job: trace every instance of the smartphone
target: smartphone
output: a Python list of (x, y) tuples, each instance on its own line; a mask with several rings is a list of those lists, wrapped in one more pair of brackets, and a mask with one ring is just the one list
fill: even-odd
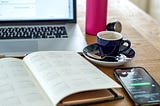
[(128, 68), (117, 68), (114, 70), (114, 74), (116, 77), (120, 82), (131, 98), (134, 101), (135, 105), (142, 106), (151, 105), (155, 105), (160, 104), (160, 87), (159, 85), (151, 76), (143, 67), (130, 67)]

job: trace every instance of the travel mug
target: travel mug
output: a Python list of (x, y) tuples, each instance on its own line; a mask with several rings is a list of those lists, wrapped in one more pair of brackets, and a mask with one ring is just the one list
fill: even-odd
[(105, 31), (106, 29), (107, 12), (108, 0), (86, 0), (86, 33), (91, 35), (95, 35), (99, 32), (101, 31)]

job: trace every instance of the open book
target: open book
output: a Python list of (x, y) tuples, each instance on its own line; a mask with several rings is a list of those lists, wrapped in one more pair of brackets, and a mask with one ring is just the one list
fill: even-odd
[[(92, 101), (96, 101), (116, 98), (108, 91), (112, 90), (108, 88), (117, 88), (122, 87), (114, 81), (85, 59), (75, 52), (48, 51), (44, 51), (42, 52), (35, 52), (30, 54), (23, 58), (23, 60), (16, 58), (4, 58), (0, 59), (0, 106), (53, 106), (69, 104), (74, 104), (87, 103)], [(101, 94), (108, 95), (108, 98), (97, 98), (93, 96)], [(76, 98), (84, 99), (82, 101)], [(94, 98), (92, 100), (92, 95)], [(76, 92), (78, 96), (77, 98)]]

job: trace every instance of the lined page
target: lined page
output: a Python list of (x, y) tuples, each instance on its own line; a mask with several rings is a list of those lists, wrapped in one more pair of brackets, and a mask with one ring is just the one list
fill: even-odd
[(5, 59), (0, 59), (0, 96), (0, 106), (50, 106), (48, 102), (42, 95), (40, 92), (40, 91), (33, 82), (32, 79), (28, 73), (27, 69), (28, 69), (24, 64), (22, 60), (13, 58), (3, 58)]
[(110, 88), (117, 87), (121, 87), (117, 83), (110, 78), (99, 70), (93, 65), (86, 60), (78, 54), (74, 52), (69, 52), (53, 51), (47, 52), (43, 51), (45, 52), (39, 52), (33, 53), (24, 58), (24, 60), (29, 67), (35, 77), (36, 77), (40, 84), (44, 89), (44, 90), (55, 105), (63, 98), (68, 95), (72, 94), (76, 92), (91, 90), (100, 89)]

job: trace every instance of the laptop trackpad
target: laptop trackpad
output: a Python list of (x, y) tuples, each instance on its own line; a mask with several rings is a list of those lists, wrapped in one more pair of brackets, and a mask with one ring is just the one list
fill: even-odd
[(4, 41), (6, 42), (1, 41), (0, 44), (0, 53), (4, 54), (7, 53), (11, 54), (14, 53), (26, 53), (24, 54), (29, 53), (35, 51), (39, 50), (38, 49), (38, 42), (36, 41)]

